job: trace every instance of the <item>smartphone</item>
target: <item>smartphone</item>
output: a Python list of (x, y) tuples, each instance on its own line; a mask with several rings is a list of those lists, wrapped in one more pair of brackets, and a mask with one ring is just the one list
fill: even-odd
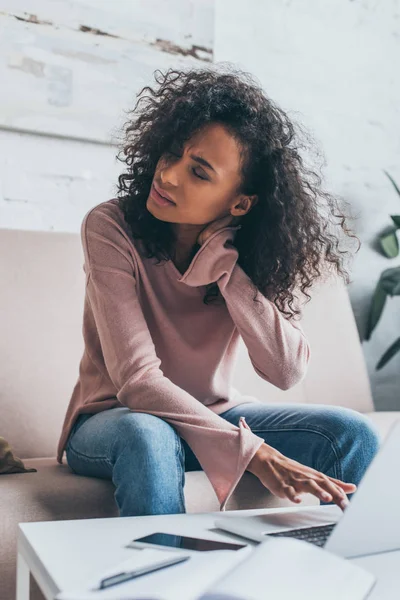
[(155, 546), (189, 550), (201, 551), (224, 550), (238, 550), (247, 546), (228, 542), (204, 539), (158, 532), (152, 534), (132, 540), (128, 547), (142, 547)]

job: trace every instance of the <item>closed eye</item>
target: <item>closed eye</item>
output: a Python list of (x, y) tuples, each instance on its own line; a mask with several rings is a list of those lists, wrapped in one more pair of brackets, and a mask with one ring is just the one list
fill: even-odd
[(208, 178), (206, 175), (205, 177), (201, 175), (197, 172), (196, 168), (192, 168), (192, 171), (196, 177), (202, 180), (208, 180)]
[[(192, 167), (191, 170), (194, 175), (198, 178), (202, 180), (206, 180), (208, 181), (209, 179), (202, 168), (200, 168), (200, 172), (198, 171), (199, 167)], [(177, 152), (173, 152), (172, 150), (168, 150), (168, 155), (178, 158), (182, 158), (182, 155)]]

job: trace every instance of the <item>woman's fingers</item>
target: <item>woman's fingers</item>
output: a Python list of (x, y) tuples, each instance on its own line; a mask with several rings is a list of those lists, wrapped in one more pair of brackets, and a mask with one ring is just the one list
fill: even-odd
[(302, 481), (293, 481), (289, 483), (282, 479), (280, 483), (278, 494), (281, 497), (287, 497), (293, 502), (297, 503), (301, 501), (300, 494), (306, 492), (314, 495), (324, 502), (334, 502), (343, 508), (343, 503), (347, 503), (347, 498), (343, 491), (323, 476), (318, 480), (311, 477), (307, 479), (302, 478)]
[[(325, 475), (323, 476), (330, 480), (335, 484), (346, 490), (346, 493), (351, 493), (357, 489), (357, 488), (356, 484), (343, 482), (343, 481), (330, 476)], [(322, 473), (314, 469), (310, 468), (308, 468), (308, 470), (310, 474), (315, 476), (316, 477), (320, 476)]]
[(327, 476), (322, 473), (311, 468), (306, 468), (302, 474), (303, 479), (306, 478), (312, 481), (316, 481), (319, 488), (323, 490), (323, 494), (320, 495), (316, 494), (323, 502), (333, 502), (340, 506), (343, 510), (348, 504), (348, 499), (346, 494), (354, 492), (356, 490), (356, 486), (350, 483), (346, 483), (340, 480)]
[(303, 491), (307, 491), (315, 495), (323, 502), (334, 502), (343, 509), (348, 504), (348, 500), (343, 490), (337, 486), (326, 477), (322, 476), (321, 478), (317, 479), (310, 478), (302, 483)]
[(301, 501), (300, 494), (305, 493), (310, 493), (314, 495), (322, 502), (333, 502), (339, 506), (343, 511), (348, 504), (348, 499), (346, 494), (354, 492), (356, 488), (355, 484), (347, 483), (331, 477), (286, 457), (270, 448), (263, 462), (266, 468), (265, 471), (259, 471), (257, 475), (264, 485), (275, 495), (282, 498), (287, 497), (293, 502), (298, 503)]
[(311, 479), (303, 483), (308, 489), (309, 493), (311, 493), (317, 497), (322, 501), (330, 501), (332, 500), (332, 496), (322, 488), (321, 488), (315, 480)]
[(283, 484), (282, 489), (287, 498), (293, 502), (297, 503), (301, 502), (301, 499), (299, 494), (293, 486), (289, 485), (284, 485)]
[(333, 495), (328, 492), (322, 487), (314, 480), (310, 478), (310, 480), (303, 482), (302, 486), (304, 486), (303, 490), (312, 494), (316, 496), (320, 500), (324, 502), (329, 502), (334, 500)]
[(356, 491), (357, 487), (355, 484), (351, 483), (347, 483), (337, 479), (328, 476), (328, 480), (329, 479), (334, 483), (339, 486), (347, 492), (345, 493), (352, 493)]
[(331, 481), (326, 477), (324, 477), (323, 482), (319, 485), (327, 492), (332, 496), (332, 501), (334, 502), (342, 508), (348, 505), (348, 500), (346, 495), (343, 489), (339, 486)]

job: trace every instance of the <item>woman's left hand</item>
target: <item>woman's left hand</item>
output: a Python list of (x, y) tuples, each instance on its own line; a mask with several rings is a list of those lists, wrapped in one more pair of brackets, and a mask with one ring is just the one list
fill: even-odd
[(200, 233), (197, 239), (197, 243), (201, 246), (212, 234), (223, 228), (231, 226), (235, 226), (239, 224), (241, 218), (228, 215), (228, 216), (215, 220), (208, 224)]

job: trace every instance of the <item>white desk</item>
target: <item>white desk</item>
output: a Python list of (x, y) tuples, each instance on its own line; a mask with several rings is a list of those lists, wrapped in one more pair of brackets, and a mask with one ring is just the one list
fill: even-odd
[[(193, 514), (82, 520), (23, 523), (19, 525), (18, 540), (17, 585), (17, 600), (29, 600), (29, 576), (31, 572), (47, 600), (52, 600), (62, 590), (77, 586), (99, 572), (115, 565), (130, 557), (135, 550), (124, 548), (126, 544), (134, 538), (159, 530), (169, 533), (204, 537), (209, 539), (240, 540), (234, 536), (214, 529), (214, 518), (229, 518), (236, 515), (257, 515), (291, 511), (310, 510), (310, 506), (289, 508), (221, 512)], [(397, 600), (400, 596), (400, 551), (359, 559), (354, 559), (356, 563), (374, 573), (380, 579), (370, 595), (369, 600)], [(313, 510), (319, 511), (321, 507), (317, 506)]]
[(352, 559), (355, 563), (372, 573), (376, 576), (377, 582), (367, 600), (394, 600), (400, 598), (400, 550), (356, 559)]

